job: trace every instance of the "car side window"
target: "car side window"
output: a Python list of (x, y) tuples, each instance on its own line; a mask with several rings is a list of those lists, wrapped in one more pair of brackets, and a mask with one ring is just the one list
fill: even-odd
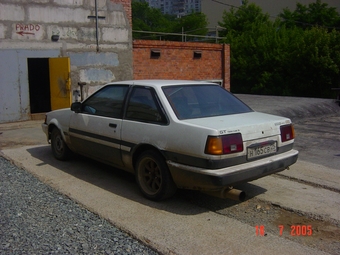
[(94, 94), (85, 101), (82, 105), (82, 112), (84, 113), (101, 116), (117, 118), (121, 118), (122, 114), (123, 103), (129, 87), (127, 85), (117, 86), (118, 85), (112, 86), (109, 85)]
[(146, 87), (141, 87), (135, 86), (133, 89), (130, 96), (127, 107), (126, 116), (127, 119), (139, 121), (143, 122), (156, 123), (164, 124), (168, 122), (167, 121), (165, 116), (162, 111), (157, 99), (155, 91), (153, 89)]

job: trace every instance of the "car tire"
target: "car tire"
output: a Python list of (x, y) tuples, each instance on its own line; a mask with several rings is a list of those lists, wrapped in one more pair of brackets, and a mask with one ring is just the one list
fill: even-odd
[(56, 159), (64, 161), (69, 159), (71, 156), (71, 151), (68, 147), (63, 139), (63, 138), (59, 129), (57, 128), (53, 128), (51, 135), (51, 146), (53, 154)]
[(174, 195), (177, 189), (177, 188), (173, 180), (167, 165), (161, 154), (155, 151), (149, 150), (142, 153), (139, 157), (136, 164), (136, 180), (143, 195), (147, 198), (154, 201), (159, 201), (170, 197)]

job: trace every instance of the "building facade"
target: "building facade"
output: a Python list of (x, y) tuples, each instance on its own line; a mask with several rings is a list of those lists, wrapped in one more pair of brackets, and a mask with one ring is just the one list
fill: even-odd
[(1, 0), (0, 9), (0, 123), (32, 119), (33, 115), (64, 107), (69, 107), (71, 102), (80, 99), (78, 82), (87, 83), (83, 88), (85, 98), (104, 83), (112, 81), (132, 79), (133, 75), (131, 19), (131, 0), (5, 0)]
[(160, 9), (163, 14), (168, 14), (178, 16), (176, 17), (184, 16), (193, 12), (201, 12), (201, 0), (141, 0), (148, 3), (150, 7)]
[(198, 80), (211, 81), (217, 83), (226, 89), (230, 91), (230, 45), (224, 44), (189, 42), (162, 41), (156, 40), (134, 40), (133, 45), (134, 79), (169, 79)]

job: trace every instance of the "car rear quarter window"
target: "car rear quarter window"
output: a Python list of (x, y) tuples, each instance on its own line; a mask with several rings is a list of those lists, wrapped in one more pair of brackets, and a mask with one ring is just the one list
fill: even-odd
[(130, 87), (126, 85), (116, 86), (107, 86), (103, 88), (94, 94), (85, 101), (82, 105), (82, 112), (84, 113), (96, 115), (101, 116), (117, 118), (121, 118), (122, 114), (123, 103), (129, 88)]
[(252, 111), (249, 107), (230, 93), (218, 85), (185, 85), (167, 86), (162, 88), (164, 93), (168, 100), (178, 119), (185, 119), (200, 118), (233, 114), (244, 113)]
[(128, 101), (126, 113), (126, 119), (138, 121), (151, 123), (166, 124), (167, 120), (157, 99), (156, 94), (154, 90), (148, 87), (135, 86), (132, 90), (131, 94)]

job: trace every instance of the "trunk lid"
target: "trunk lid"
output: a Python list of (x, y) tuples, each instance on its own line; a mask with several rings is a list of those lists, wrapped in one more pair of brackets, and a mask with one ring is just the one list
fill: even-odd
[(205, 118), (194, 119), (184, 120), (183, 122), (189, 123), (193, 125), (199, 126), (215, 130), (215, 135), (223, 135), (235, 133), (241, 133), (242, 135), (243, 141), (247, 141), (269, 137), (281, 134), (280, 133), (280, 126), (283, 125), (290, 124), (291, 123), (290, 119), (278, 116), (263, 113), (255, 112), (248, 112), (250, 113), (234, 114), (235, 115), (220, 116)]

